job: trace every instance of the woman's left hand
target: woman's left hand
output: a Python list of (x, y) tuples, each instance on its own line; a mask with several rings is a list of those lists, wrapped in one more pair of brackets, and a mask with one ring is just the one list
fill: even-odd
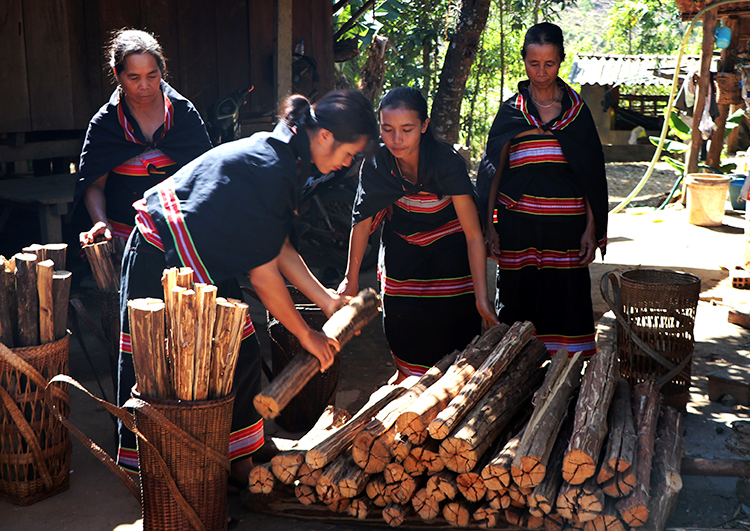
[(582, 236), (580, 242), (580, 247), (578, 255), (581, 266), (586, 266), (594, 262), (596, 247), (597, 249), (595, 233), (593, 227), (589, 228), (587, 227)]

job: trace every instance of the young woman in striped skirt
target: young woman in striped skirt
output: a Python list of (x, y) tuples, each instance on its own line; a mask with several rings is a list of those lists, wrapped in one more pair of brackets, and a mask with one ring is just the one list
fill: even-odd
[(365, 162), (361, 169), (358, 195), (355, 202), (347, 271), (338, 292), (348, 295), (356, 295), (361, 261), (370, 234), (383, 222), (379, 271), (383, 301), (383, 321), (385, 333), (398, 371), (398, 382), (409, 375), (420, 375), (442, 357), (455, 349), (463, 349), (481, 330), (482, 322), (489, 326), (499, 323), (487, 295), (486, 270), (486, 253), (472, 186), (464, 159), (447, 143), (437, 139), (429, 123), (426, 101), (418, 89), (401, 87), (389, 91), (380, 103), (379, 112), (382, 144), (374, 160)]

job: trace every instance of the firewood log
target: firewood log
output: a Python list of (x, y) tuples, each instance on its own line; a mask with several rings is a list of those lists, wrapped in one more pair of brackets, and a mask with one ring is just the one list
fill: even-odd
[(447, 406), (451, 399), (459, 393), (467, 381), (482, 364), (488, 353), (502, 338), (509, 329), (507, 325), (502, 324), (491, 328), (476, 341), (471, 344), (462, 352), (459, 360), (451, 366), (441, 378), (423, 393), (404, 411), (397, 417), (396, 424), (400, 433), (408, 438), (413, 444), (422, 444), (427, 438), (427, 428), (431, 421)]
[[(381, 472), (391, 459), (391, 443), (397, 431), (394, 427), (398, 415), (414, 400), (439, 379), (455, 360), (458, 353), (454, 352), (442, 358), (399, 398), (391, 402), (378, 413), (375, 418), (356, 435), (353, 444), (353, 456), (356, 463), (368, 473), (374, 473)], [(381, 436), (385, 437), (384, 441), (380, 441)]]
[(209, 398), (217, 398), (225, 396), (231, 392), (235, 370), (242, 338), (242, 332), (247, 316), (249, 308), (244, 302), (230, 298), (216, 297), (216, 313), (213, 330), (213, 340), (211, 352), (211, 365), (209, 371)]
[(37, 287), (39, 310), (39, 331), (41, 344), (51, 343), (55, 340), (54, 333), (54, 307), (52, 281), (53, 283), (54, 262), (50, 260), (44, 260), (36, 263)]
[(604, 459), (597, 475), (597, 481), (601, 484), (612, 478), (616, 472), (624, 472), (633, 465), (636, 441), (636, 437), (633, 419), (629, 384), (623, 377), (618, 380), (608, 416), (608, 436)]
[(412, 505), (415, 511), (421, 519), (428, 522), (433, 520), (439, 516), (440, 512), (440, 506), (439, 502), (428, 494), (426, 486), (425, 488), (419, 489), (414, 495), (411, 500)]
[[(172, 268), (164, 269), (162, 273), (161, 282), (163, 289), (165, 308), (166, 329), (167, 355), (172, 367), (175, 368), (175, 356), (177, 345), (177, 340), (174, 334), (177, 332), (177, 321), (178, 317), (174, 314), (177, 306), (177, 294), (174, 290), (177, 286), (177, 275), (178, 269), (174, 267)], [(177, 375), (173, 375), (173, 385), (177, 386)]]
[(49, 259), (53, 261), (55, 265), (55, 270), (66, 270), (66, 258), (68, 245), (65, 243), (49, 243), (44, 245), (43, 244), (44, 259)]
[(520, 486), (531, 488), (537, 485), (544, 479), (548, 460), (558, 433), (568, 409), (568, 405), (575, 389), (580, 381), (580, 376), (583, 360), (581, 353), (576, 353), (572, 358), (568, 358), (567, 350), (563, 348), (557, 351), (554, 357), (564, 357), (562, 362), (564, 366), (560, 371), (558, 378), (550, 383), (550, 387), (544, 390), (543, 394), (538, 397), (538, 401), (521, 441), (512, 464), (511, 470), (514, 481)]
[(178, 294), (177, 311), (179, 326), (176, 337), (177, 347), (174, 372), (180, 376), (176, 381), (177, 385), (175, 389), (176, 398), (183, 400), (194, 400), (193, 389), (195, 362), (196, 327), (197, 318), (196, 309), (196, 294), (194, 290), (179, 288), (183, 290)]
[(346, 513), (355, 518), (362, 520), (366, 519), (367, 517), (374, 508), (374, 506), (371, 500), (365, 496), (363, 497), (352, 499)]
[(484, 397), (461, 422), (450, 436), (443, 440), (440, 447), (440, 454), (447, 468), (458, 473), (468, 472), (473, 469), (498, 435), (503, 431), (514, 416), (526, 403), (542, 380), (544, 370), (539, 368), (547, 355), (546, 346), (539, 340), (532, 340), (504, 373), (487, 392)]
[(131, 334), (132, 354), (138, 391), (145, 396), (163, 399), (169, 399), (173, 397), (172, 388), (164, 345), (165, 324), (164, 302), (158, 299), (150, 298), (129, 300), (127, 304)]
[(428, 432), (433, 439), (441, 440), (448, 436), (451, 432), (478, 401), (483, 397), (485, 393), (507, 368), (531, 338), (536, 329), (531, 322), (526, 321), (515, 323), (488, 355), (482, 364), (469, 379), (459, 392), (437, 416), (429, 423)]
[(480, 469), (477, 467), (479, 470), (458, 474), (456, 478), (456, 484), (461, 495), (469, 502), (477, 502), (486, 496), (487, 489), (481, 477)]
[(422, 482), (413, 477), (407, 473), (402, 465), (396, 462), (388, 464), (382, 474), (386, 484), (386, 491), (394, 503), (404, 504), (408, 502)]
[(338, 488), (342, 497), (349, 498), (353, 498), (362, 494), (371, 476), (363, 470), (357, 466), (348, 468), (343, 476), (339, 481)]
[(511, 501), (511, 506), (523, 508), (528, 508), (528, 496), (532, 493), (533, 489), (529, 488), (521, 487), (513, 483), (509, 487), (507, 491), (510, 497)]
[(637, 437), (635, 473), (636, 483), (632, 493), (628, 496), (619, 500), (616, 505), (624, 522), (631, 527), (643, 526), (649, 518), (649, 507), (650, 480), (656, 428), (660, 410), (660, 395), (654, 381), (648, 381), (636, 385), (634, 394), (637, 428)]
[[(278, 415), (320, 369), (320, 361), (311, 354), (302, 351), (293, 357), (289, 364), (275, 377), (273, 382), (254, 398), (254, 404), (258, 412), (265, 418), (276, 418)], [(322, 331), (327, 336), (337, 340), (342, 347), (371, 320), (380, 312), (380, 298), (373, 289), (369, 288), (362, 291), (346, 305), (335, 313), (324, 325)]]
[(563, 477), (568, 483), (576, 485), (595, 475), (601, 449), (607, 434), (607, 419), (619, 372), (618, 358), (613, 348), (601, 349), (588, 363), (582, 381), (575, 412), (573, 431), (563, 463), (562, 470)]
[[(621, 498), (630, 495), (636, 485), (635, 466), (631, 466), (631, 467), (621, 472), (619, 471), (615, 473), (613, 477), (600, 484), (600, 486), (605, 494), (613, 498)], [(634, 458), (634, 463), (638, 460)]]
[(278, 482), (271, 469), (270, 463), (264, 463), (253, 468), (250, 472), (248, 476), (249, 489), (251, 493), (258, 494), (270, 494), (278, 484)]
[(666, 521), (673, 513), (682, 484), (680, 473), (681, 460), (685, 449), (685, 442), (682, 434), (683, 430), (682, 415), (674, 408), (663, 406), (657, 427), (657, 437), (655, 443), (653, 463), (652, 468), (649, 513), (649, 518), (643, 529), (647, 531), (659, 531), (665, 528)]
[(425, 473), (426, 467), (424, 463), (422, 462), (421, 457), (424, 451), (424, 447), (420, 445), (413, 447), (409, 454), (401, 463), (406, 473), (413, 477), (420, 476)]
[(391, 444), (391, 453), (395, 462), (403, 462), (410, 453), (414, 445), (407, 437), (400, 433), (396, 433)]
[(232, 326), (231, 339), (228, 352), (226, 354), (227, 358), (222, 364), (224, 368), (219, 388), (220, 396), (226, 396), (231, 393), (233, 386), (235, 372), (241, 346), (243, 330), (247, 321), (249, 310), (249, 306), (242, 301), (236, 299), (228, 298), (227, 302), (232, 304), (234, 308), (232, 315)]
[(494, 455), (490, 461), (482, 471), (482, 477), (487, 488), (491, 490), (499, 491), (507, 489), (512, 480), (511, 469), (511, 464), (516, 454), (522, 436), (526, 426), (508, 440), (498, 453)]
[(13, 329), (11, 317), (10, 302), (12, 294), (9, 284), (11, 282), (15, 283), (15, 278), (13, 274), (6, 271), (6, 260), (4, 256), (0, 256), (0, 341), (9, 348), (13, 348), (14, 344), (13, 337)]
[(346, 513), (350, 505), (351, 499), (347, 498), (340, 497), (330, 503), (326, 504), (329, 510), (333, 512), (340, 513)]
[(573, 427), (573, 419), (570, 415), (563, 423), (553, 447), (548, 463), (545, 476), (541, 483), (535, 486), (532, 492), (528, 497), (528, 502), (531, 514), (540, 515), (535, 511), (531, 511), (531, 508), (538, 508), (542, 514), (551, 514), (554, 510), (557, 502), (558, 494), (563, 482), (561, 471), (563, 459), (567, 449), (569, 440)]
[(458, 488), (456, 482), (456, 473), (449, 470), (444, 470), (439, 473), (429, 477), (426, 485), (427, 495), (439, 502), (446, 500), (454, 500), (458, 493)]
[(439, 453), (439, 445), (436, 441), (435, 444), (429, 444), (423, 448), (420, 458), (423, 465), (424, 465), (425, 471), (428, 475), (434, 475), (444, 470), (445, 464)]
[(388, 525), (392, 527), (400, 526), (404, 522), (409, 510), (409, 505), (405, 505), (396, 503), (391, 503), (382, 510), (382, 514), (383, 518)]
[(503, 510), (511, 506), (511, 499), (507, 489), (502, 490), (504, 491), (498, 491), (488, 490), (486, 494), (486, 499), (490, 507), (499, 510)]
[(288, 485), (294, 483), (300, 466), (304, 463), (305, 452), (300, 450), (282, 451), (275, 455), (270, 461), (273, 473), (280, 482)]
[(539, 517), (531, 515), (526, 509), (518, 507), (510, 507), (505, 510), (505, 519), (511, 524), (528, 529), (540, 529), (544, 524), (544, 517)]
[(209, 399), (210, 375), (212, 352), (212, 343), (216, 314), (216, 306), (217, 290), (216, 286), (204, 284), (196, 284), (196, 310), (197, 320), (196, 339), (194, 359), (194, 381), (193, 394), (194, 400), (204, 400)]
[(323, 469), (311, 469), (306, 463), (302, 463), (298, 468), (296, 481), (297, 481), (301, 484), (307, 485), (313, 487), (317, 485), (319, 479), (323, 472)]
[(611, 498), (608, 498), (605, 503), (602, 513), (592, 520), (585, 523), (584, 531), (628, 531), (629, 528), (623, 523), (615, 506), (615, 500)]
[(555, 513), (556, 514), (545, 515), (544, 518), (543, 528), (547, 531), (561, 531), (563, 528), (565, 523), (563, 518)]
[(295, 486), (295, 495), (299, 502), (305, 505), (310, 505), (318, 501), (316, 492), (315, 487), (310, 486), (306, 485), (300, 483)]
[(471, 516), (474, 511), (467, 501), (455, 501), (447, 502), (443, 507), (442, 515), (451, 526), (458, 527), (467, 527), (471, 520)]
[[(61, 270), (57, 270), (53, 272), (52, 288), (53, 292), (53, 316), (54, 326), (53, 331), (55, 340), (62, 339), (67, 333), (67, 323), (68, 307), (70, 296), (70, 292), (72, 281), (72, 272)], [(0, 309), (0, 316), (4, 310)], [(0, 285), (2, 285), (2, 280), (0, 280)], [(2, 266), (0, 266), (0, 271), (2, 270)], [(0, 302), (0, 307), (2, 306), (2, 302)], [(0, 317), (1, 322), (3, 317)]]
[(19, 347), (39, 345), (39, 304), (37, 292), (37, 282), (36, 269), (37, 255), (19, 253), (14, 256), (16, 271), (16, 295), (18, 307), (18, 325)]
[(471, 517), (478, 527), (483, 528), (494, 528), (498, 526), (500, 515), (500, 510), (490, 507), (487, 503), (475, 510)]
[(339, 486), (341, 481), (348, 473), (351, 468), (355, 468), (361, 471), (356, 465), (351, 457), (351, 452), (347, 451), (338, 456), (328, 465), (323, 469), (323, 473), (320, 477), (316, 486), (316, 492), (320, 500), (326, 504), (330, 504), (342, 497)]
[(176, 285), (188, 289), (194, 289), (194, 271), (189, 267), (180, 267), (177, 273)]
[(345, 425), (309, 450), (306, 455), (306, 463), (312, 468), (321, 468), (330, 462), (346, 448), (350, 446), (358, 432), (387, 404), (392, 400), (397, 398), (407, 391), (404, 387), (385, 385), (371, 395), (370, 399), (350, 421)]
[(378, 507), (384, 507), (393, 502), (387, 490), (386, 482), (382, 474), (377, 474), (379, 475), (372, 476), (365, 489), (368, 498), (372, 500), (373, 504)]
[(605, 499), (604, 494), (601, 490), (593, 477), (579, 485), (572, 485), (566, 482), (562, 486), (558, 495), (557, 502), (557, 512), (567, 520), (574, 520), (580, 522), (586, 522), (594, 519), (602, 512)]

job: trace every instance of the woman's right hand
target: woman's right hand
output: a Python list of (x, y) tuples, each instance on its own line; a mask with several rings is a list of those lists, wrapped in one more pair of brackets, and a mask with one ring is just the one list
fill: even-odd
[(98, 236), (103, 236), (106, 240), (111, 240), (112, 236), (112, 229), (105, 221), (99, 221), (88, 231), (79, 234), (79, 240), (82, 246), (93, 244)]
[(494, 225), (490, 225), (485, 232), (485, 244), (487, 251), (487, 257), (493, 260), (499, 261), (500, 257), (499, 237), (494, 227)]
[(320, 372), (327, 370), (333, 363), (336, 353), (340, 351), (340, 345), (338, 341), (328, 337), (323, 333), (308, 329), (308, 334), (303, 337), (299, 337), (300, 343), (303, 348), (315, 356), (320, 362)]

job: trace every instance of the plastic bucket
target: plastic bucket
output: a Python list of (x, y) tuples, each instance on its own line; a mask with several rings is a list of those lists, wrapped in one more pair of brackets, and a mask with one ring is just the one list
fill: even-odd
[(740, 193), (746, 178), (744, 175), (731, 175), (732, 179), (729, 188), (729, 197), (733, 210), (740, 210), (744, 211), (746, 208), (746, 201), (740, 201)]
[(688, 222), (693, 225), (704, 226), (717, 226), (722, 225), (728, 191), (731, 177), (722, 175), (700, 174), (689, 174), (686, 179), (687, 195)]

